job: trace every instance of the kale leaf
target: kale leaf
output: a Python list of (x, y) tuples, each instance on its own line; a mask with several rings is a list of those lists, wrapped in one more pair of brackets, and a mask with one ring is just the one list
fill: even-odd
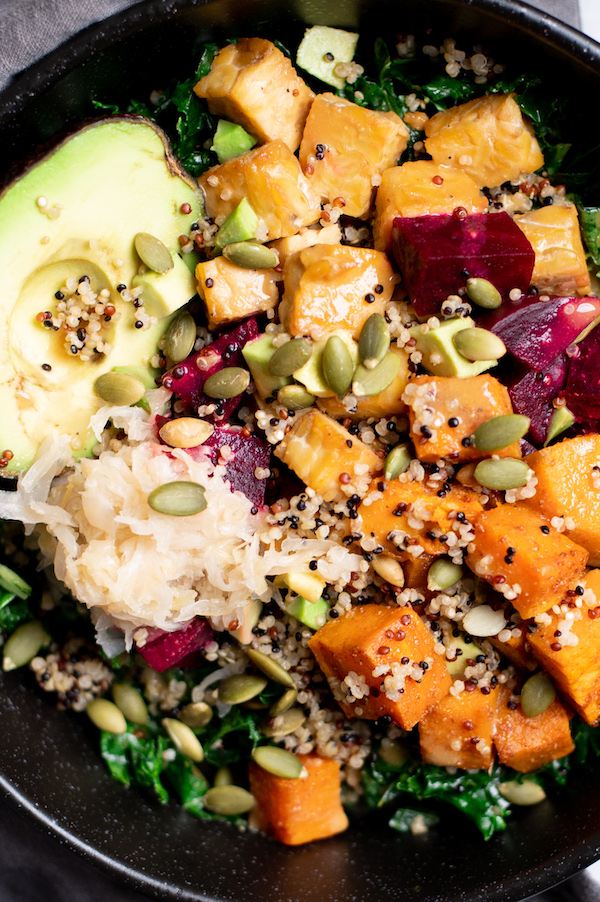
[(136, 785), (149, 789), (163, 802), (168, 802), (168, 793), (161, 781), (161, 775), (165, 766), (164, 753), (171, 745), (165, 736), (159, 735), (155, 726), (150, 725), (143, 729), (129, 726), (126, 732), (119, 734), (101, 731), (101, 753), (113, 777), (126, 786)]
[(20, 625), (32, 619), (33, 617), (28, 600), (20, 599), (10, 592), (4, 591), (0, 593), (0, 632), (11, 633)]
[[(255, 712), (244, 710), (235, 705), (228, 714), (217, 722), (211, 722), (202, 734), (201, 739), (205, 754), (205, 760), (209, 763), (218, 767), (224, 764), (231, 764), (248, 758), (252, 749), (263, 739), (257, 725), (259, 715)], [(232, 734), (236, 734), (232, 742)]]

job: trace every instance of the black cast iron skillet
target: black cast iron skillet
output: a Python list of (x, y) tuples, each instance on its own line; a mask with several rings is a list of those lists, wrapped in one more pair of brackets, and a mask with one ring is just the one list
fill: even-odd
[[(568, 785), (536, 808), (518, 810), (505, 833), (485, 844), (467, 822), (451, 812), (425, 836), (399, 836), (386, 827), (385, 818), (372, 815), (356, 819), (347, 834), (294, 850), (226, 825), (200, 822), (175, 805), (161, 806), (135, 790), (127, 790), (109, 778), (97, 751), (97, 736), (84, 718), (58, 712), (35, 689), (29, 673), (0, 675), (0, 787), (51, 833), (118, 878), (162, 899), (213, 902), (382, 902), (399, 898), (418, 902), (512, 902), (549, 887), (600, 857), (600, 762), (575, 772)], [(209, 38), (220, 40), (235, 34), (262, 34), (297, 41), (304, 24), (328, 24), (360, 30), (365, 48), (372, 36), (431, 32), (428, 41), (451, 36), (492, 47), (496, 58), (515, 62), (515, 68), (540, 72), (550, 92), (561, 97), (572, 115), (574, 137), (593, 147), (600, 139), (596, 104), (600, 93), (600, 46), (535, 9), (509, 0), (405, 0), (401, 3), (372, 0), (214, 0), (204, 3), (151, 0), (84, 32), (26, 72), (0, 96), (0, 158), (3, 170), (63, 129), (94, 113), (90, 98), (124, 101), (193, 71), (195, 42)], [(600, 185), (588, 185), (587, 200), (600, 202)]]

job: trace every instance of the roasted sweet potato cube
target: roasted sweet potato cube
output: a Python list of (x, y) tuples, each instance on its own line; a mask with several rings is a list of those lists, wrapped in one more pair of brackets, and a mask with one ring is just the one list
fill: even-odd
[(314, 95), (294, 69), (289, 59), (270, 41), (259, 38), (245, 38), (222, 49), (215, 57), (210, 72), (196, 84), (194, 91), (201, 98), (205, 98), (212, 113), (229, 119), (241, 125), (262, 143), (281, 139), (293, 153), (299, 146), (304, 126)]
[(298, 160), (282, 141), (273, 141), (212, 168), (201, 175), (198, 181), (204, 196), (206, 215), (220, 225), (245, 197), (260, 220), (259, 227), (264, 233), (256, 236), (265, 241), (294, 235), (303, 227), (319, 221), (320, 209), (300, 169)]
[(396, 376), (387, 388), (378, 394), (357, 399), (356, 406), (348, 410), (343, 401), (336, 397), (319, 399), (317, 403), (321, 409), (333, 417), (340, 419), (350, 418), (355, 421), (367, 419), (371, 417), (380, 418), (386, 416), (396, 416), (405, 412), (406, 406), (402, 398), (403, 393), (407, 385), (410, 373), (408, 352), (402, 348), (392, 345), (389, 350), (397, 355), (400, 361), (400, 367)]
[(403, 561), (403, 569), (406, 587), (415, 589), (422, 593), (425, 598), (429, 598), (434, 593), (428, 587), (428, 573), (432, 563), (435, 561), (435, 555), (424, 553), (417, 558), (409, 557)]
[(494, 735), (494, 744), (500, 762), (522, 773), (529, 773), (552, 761), (570, 754), (574, 749), (569, 723), (569, 714), (558, 697), (543, 713), (533, 717), (525, 717), (519, 705), (515, 708), (508, 705), (511, 695), (511, 691), (502, 686), (498, 695), (498, 705)]
[(460, 169), (472, 177), (479, 187), (499, 186), (504, 182), (518, 177), (522, 173), (533, 172), (543, 166), (544, 160), (531, 125), (523, 119), (521, 111), (512, 94), (489, 94), (436, 114), (428, 120), (424, 130), (427, 136), (425, 143), (426, 149), (436, 163)]
[(356, 480), (362, 480), (367, 474), (371, 476), (383, 468), (383, 460), (364, 443), (351, 434), (336, 420), (313, 408), (304, 414), (295, 418), (291, 429), (275, 449), (275, 454), (308, 486), (312, 488), (327, 501), (333, 500), (339, 492), (343, 474), (347, 474), (351, 479), (345, 483), (351, 484)]
[(198, 293), (206, 305), (209, 329), (215, 329), (221, 326), (274, 308), (279, 301), (278, 276), (275, 270), (251, 270), (236, 266), (223, 256), (198, 263), (195, 271)]
[(487, 211), (488, 201), (470, 176), (460, 170), (438, 165), (432, 160), (417, 160), (388, 168), (382, 174), (376, 197), (376, 213), (373, 224), (374, 247), (390, 254), (392, 247), (392, 225), (395, 217), (413, 217), (429, 214), (452, 213), (455, 208), (461, 206), (471, 213)]
[(457, 695), (451, 693), (447, 695), (423, 716), (418, 725), (422, 758), (427, 763), (445, 767), (456, 767), (466, 769), (488, 769), (493, 761), (492, 735), (494, 727), (497, 702), (497, 690), (492, 690), (487, 695), (476, 689), (471, 692), (464, 690)]
[(347, 717), (361, 717), (372, 721), (386, 714), (401, 728), (409, 730), (419, 721), (425, 712), (448, 692), (452, 682), (443, 657), (435, 653), (433, 635), (418, 615), (409, 607), (389, 607), (372, 603), (356, 607), (336, 620), (329, 621), (314, 634), (309, 644), (321, 669), (327, 678), (335, 698)]
[(284, 270), (284, 293), (280, 309), (281, 320), (292, 335), (308, 335), (316, 339), (337, 328), (351, 329), (354, 338), (358, 338), (363, 324), (372, 313), (383, 313), (398, 280), (387, 257), (381, 252), (364, 247), (316, 245), (291, 256), (286, 262)]
[[(454, 377), (418, 376), (411, 380), (404, 394), (404, 399), (408, 405), (411, 433), (417, 456), (421, 461), (434, 463), (441, 458), (449, 458), (454, 462), (463, 462), (492, 455), (483, 453), (464, 440), (469, 438), (476, 428), (491, 417), (512, 413), (512, 406), (507, 388), (491, 375), (483, 374), (466, 378)], [(501, 457), (521, 457), (520, 446), (518, 442), (493, 453)]]
[(565, 517), (566, 534), (574, 541), (588, 550), (590, 557), (590, 565), (600, 566), (600, 494), (597, 468), (600, 464), (600, 435), (593, 433), (569, 438), (529, 455), (526, 461), (536, 474), (538, 481), (535, 495), (527, 501), (527, 505), (549, 520), (555, 517)]
[[(447, 553), (449, 547), (446, 541), (439, 540), (454, 529), (462, 529), (480, 515), (483, 509), (476, 493), (471, 489), (455, 484), (441, 498), (434, 489), (427, 489), (423, 483), (396, 479), (386, 483), (374, 482), (358, 509), (359, 519), (354, 521), (354, 526), (365, 534), (375, 537), (387, 553), (401, 560), (417, 558), (424, 554), (436, 556)], [(456, 516), (460, 511), (465, 517), (457, 521)], [(379, 485), (384, 485), (383, 492)]]
[(590, 293), (590, 277), (581, 237), (577, 210), (574, 204), (566, 206), (557, 204), (543, 207), (515, 217), (515, 221), (522, 230), (532, 245), (535, 252), (535, 263), (531, 281), (541, 292), (565, 296), (578, 295), (582, 297)]
[(313, 191), (326, 203), (337, 201), (345, 214), (353, 217), (366, 218), (371, 210), (377, 178), (384, 170), (396, 163), (408, 142), (408, 130), (399, 116), (392, 112), (381, 112), (367, 109), (331, 93), (317, 94), (307, 118), (299, 153), (300, 162), (304, 173), (309, 180)]
[(282, 270), (286, 261), (291, 255), (307, 248), (319, 244), (336, 245), (341, 243), (342, 232), (338, 224), (331, 224), (322, 228), (306, 227), (296, 234), (285, 238), (277, 239), (268, 245), (279, 254), (279, 266)]
[(468, 550), (467, 563), (474, 572), (490, 583), (509, 600), (524, 620), (549, 610), (554, 604), (558, 604), (572, 584), (583, 575), (588, 555), (585, 549), (554, 529), (538, 514), (520, 503), (500, 505), (481, 514), (475, 524), (475, 537)]
[(249, 766), (249, 787), (258, 804), (252, 814), (254, 825), (273, 838), (287, 845), (298, 845), (331, 836), (344, 831), (348, 825), (348, 819), (341, 805), (340, 794), (341, 781), (339, 764), (334, 760), (314, 754), (298, 756), (308, 772), (308, 776), (296, 779), (282, 778), (266, 771), (252, 760)]
[[(586, 589), (580, 609), (576, 604), (578, 596), (565, 598), (560, 613), (550, 612), (550, 623), (539, 625), (537, 630), (529, 635), (529, 641), (532, 652), (545, 670), (553, 677), (560, 691), (585, 721), (590, 724), (596, 724), (600, 716), (600, 570), (590, 570), (582, 583)], [(578, 618), (571, 621), (570, 617)]]

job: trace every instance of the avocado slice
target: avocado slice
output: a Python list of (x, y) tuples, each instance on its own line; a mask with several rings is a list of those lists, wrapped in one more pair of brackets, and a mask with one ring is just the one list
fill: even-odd
[[(173, 254), (179, 249), (178, 239), (202, 213), (202, 202), (195, 182), (176, 165), (166, 136), (153, 123), (140, 117), (116, 117), (91, 123), (69, 137), (10, 184), (0, 196), (0, 286), (0, 379), (2, 407), (0, 446), (13, 454), (3, 474), (16, 475), (30, 466), (43, 439), (54, 431), (71, 435), (74, 456), (89, 455), (95, 443), (88, 421), (103, 403), (92, 389), (97, 376), (118, 366), (148, 366), (170, 318), (164, 317), (149, 328), (139, 328), (139, 310), (125, 298), (141, 265), (133, 244), (136, 233), (147, 232), (159, 238)], [(53, 328), (60, 315), (61, 291), (68, 283), (76, 301), (82, 278), (90, 290), (116, 311), (111, 317), (100, 316), (102, 351), (89, 350), (90, 360), (85, 360), (69, 345), (65, 328)], [(186, 289), (164, 306), (168, 310), (189, 300)], [(160, 305), (149, 304), (148, 315), (161, 314)], [(50, 313), (55, 319), (43, 326)]]
[(457, 317), (443, 322), (436, 328), (422, 334), (420, 326), (414, 326), (409, 329), (411, 335), (417, 342), (416, 349), (423, 354), (422, 366), (429, 372), (437, 376), (466, 378), (477, 375), (489, 369), (497, 364), (498, 360), (471, 361), (461, 355), (453, 344), (453, 336), (458, 332), (475, 326), (474, 321), (469, 317)]
[(279, 389), (293, 381), (288, 377), (273, 376), (269, 371), (268, 364), (275, 351), (270, 334), (263, 333), (256, 339), (246, 343), (242, 349), (242, 354), (250, 370), (257, 392), (263, 399), (276, 395)]
[(241, 125), (221, 119), (218, 122), (211, 149), (216, 153), (219, 163), (221, 164), (246, 152), (256, 145), (257, 140), (245, 131)]

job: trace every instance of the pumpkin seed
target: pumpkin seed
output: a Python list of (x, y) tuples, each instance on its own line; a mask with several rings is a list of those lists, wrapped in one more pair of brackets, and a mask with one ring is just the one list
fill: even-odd
[(471, 361), (494, 361), (506, 354), (506, 347), (501, 339), (492, 332), (482, 328), (475, 327), (460, 330), (454, 334), (452, 340), (456, 349), (462, 356)]
[(393, 382), (400, 368), (400, 357), (389, 350), (381, 361), (373, 369), (368, 369), (363, 364), (359, 364), (355, 371), (352, 386), (353, 393), (358, 397), (369, 397), (378, 394), (383, 391)]
[(269, 361), (268, 367), (270, 375), (281, 377), (291, 376), (296, 371), (306, 364), (312, 355), (312, 344), (307, 338), (296, 338), (285, 343), (276, 349)]
[(232, 243), (223, 248), (223, 255), (232, 263), (236, 266), (241, 268), (258, 270), (265, 269), (270, 269), (278, 265), (279, 261), (279, 255), (272, 249), (254, 241), (244, 241)]
[(523, 713), (526, 717), (535, 717), (543, 713), (554, 701), (556, 696), (556, 692), (554, 684), (550, 676), (544, 672), (538, 672), (532, 676), (523, 684), (520, 698), (520, 702)]
[(137, 253), (144, 264), (151, 270), (158, 273), (166, 273), (174, 267), (173, 259), (170, 252), (160, 239), (148, 233), (140, 232), (134, 237), (134, 243)]
[(124, 715), (117, 705), (105, 698), (94, 698), (87, 706), (85, 710), (90, 719), (98, 729), (107, 732), (118, 734), (126, 732), (127, 726), (126, 720)]
[(467, 280), (466, 285), (467, 295), (472, 302), (481, 307), (487, 309), (495, 309), (501, 305), (502, 301), (500, 293), (492, 283), (487, 280), (482, 278), (472, 277)]
[(205, 420), (192, 417), (181, 417), (169, 421), (163, 425), (159, 431), (160, 437), (165, 444), (175, 448), (194, 448), (204, 443), (214, 433), (214, 426)]
[(283, 778), (294, 779), (308, 776), (308, 772), (298, 757), (292, 753), (282, 748), (275, 746), (259, 746), (253, 749), (251, 755), (254, 761), (262, 768), (268, 772)]
[(289, 410), (298, 410), (312, 406), (315, 400), (315, 396), (308, 392), (303, 386), (296, 384), (292, 384), (281, 387), (277, 394), (277, 398), (278, 402)]
[(496, 636), (506, 625), (506, 620), (502, 610), (495, 610), (487, 604), (481, 604), (469, 610), (463, 619), (463, 629), (472, 636), (481, 637)]
[(563, 407), (555, 409), (551, 417), (544, 445), (546, 447), (559, 435), (564, 431), (572, 426), (575, 421), (574, 415), (567, 407)]
[(400, 563), (396, 560), (388, 555), (381, 554), (373, 557), (371, 565), (373, 569), (384, 581), (393, 586), (400, 587), (404, 587), (404, 572)]
[(164, 350), (165, 354), (173, 363), (177, 364), (189, 356), (193, 349), (196, 339), (196, 324), (191, 314), (187, 311), (180, 311), (172, 320), (167, 329), (164, 341)]
[(261, 732), (269, 738), (276, 738), (291, 734), (301, 726), (306, 719), (304, 712), (299, 708), (292, 707), (287, 711), (274, 717), (270, 718), (261, 725)]
[(529, 478), (530, 469), (526, 461), (510, 458), (497, 460), (487, 459), (478, 463), (474, 471), (474, 477), (481, 486), (494, 490), (506, 490), (515, 489), (526, 485)]
[(276, 702), (274, 702), (269, 709), (269, 713), (273, 718), (284, 713), (292, 707), (297, 698), (298, 692), (296, 688), (290, 688), (285, 691)]
[(252, 663), (270, 679), (280, 684), (293, 689), (295, 685), (293, 678), (277, 661), (267, 655), (253, 648), (247, 648), (246, 652)]
[(322, 369), (324, 380), (328, 387), (340, 397), (346, 394), (351, 385), (354, 369), (354, 363), (348, 347), (339, 336), (332, 335), (325, 344), (322, 357)]
[(212, 374), (204, 383), (203, 390), (206, 395), (214, 399), (223, 400), (235, 397), (243, 393), (248, 387), (250, 380), (250, 376), (247, 370), (240, 367), (227, 367)]
[(461, 467), (455, 475), (458, 482), (462, 485), (469, 487), (476, 487), (478, 483), (474, 475), (477, 464), (476, 462), (471, 462)]
[(524, 415), (514, 414), (505, 414), (492, 417), (477, 427), (472, 437), (472, 445), (479, 451), (486, 453), (492, 453), (505, 448), (516, 442), (525, 435), (530, 426), (530, 419)]
[(213, 716), (213, 710), (211, 706), (204, 702), (192, 702), (183, 707), (179, 715), (179, 719), (188, 726), (193, 729), (197, 729), (207, 725), (211, 720)]
[(113, 685), (112, 691), (114, 702), (129, 722), (138, 725), (142, 726), (147, 722), (148, 716), (148, 710), (141, 693), (133, 685), (126, 683), (120, 683)]
[(201, 762), (204, 757), (203, 747), (191, 728), (181, 721), (173, 718), (163, 718), (161, 722), (178, 752), (187, 758), (195, 762)]
[(14, 595), (23, 600), (27, 599), (31, 595), (32, 587), (21, 577), (10, 568), (3, 564), (0, 564), (0, 587), (10, 594)]
[(4, 645), (3, 654), (3, 670), (7, 672), (18, 668), (27, 664), (37, 655), (41, 648), (49, 644), (51, 639), (40, 621), (34, 620), (21, 625), (13, 632)]
[(126, 373), (110, 371), (101, 375), (94, 381), (94, 391), (100, 398), (108, 404), (116, 406), (130, 406), (140, 401), (144, 395), (146, 390), (144, 384), (134, 376)]
[(537, 804), (546, 799), (546, 793), (540, 785), (532, 780), (525, 779), (502, 782), (498, 785), (499, 793), (508, 801), (516, 805), (527, 806)]
[(407, 762), (409, 755), (407, 748), (403, 744), (396, 740), (384, 737), (381, 742), (379, 750), (379, 756), (389, 765), (397, 767), (403, 766)]
[(157, 512), (172, 516), (192, 516), (205, 510), (207, 506), (204, 487), (195, 482), (187, 481), (174, 481), (158, 487), (152, 491), (148, 497), (148, 505)]
[(218, 692), (218, 697), (221, 702), (228, 704), (240, 704), (255, 698), (266, 688), (268, 681), (263, 677), (245, 674), (237, 674), (226, 678), (219, 683)]
[(222, 786), (216, 786), (206, 792), (202, 798), (202, 805), (208, 810), (216, 814), (223, 816), (238, 816), (251, 810), (256, 804), (255, 799), (250, 792), (241, 787), (233, 785), (224, 785)]
[(440, 557), (433, 562), (428, 571), (427, 578), (427, 586), (430, 591), (438, 591), (446, 589), (453, 585), (463, 577), (463, 568), (459, 565), (455, 563), (448, 557)]
[(361, 330), (358, 345), (360, 362), (368, 369), (373, 369), (384, 357), (390, 347), (390, 331), (384, 317), (379, 313), (373, 313), (366, 321)]
[(387, 455), (384, 464), (384, 481), (390, 481), (396, 478), (408, 469), (412, 459), (410, 447), (407, 443), (402, 443), (395, 446)]
[(233, 784), (233, 779), (232, 774), (230, 768), (226, 765), (222, 765), (217, 771), (213, 783), (214, 786), (225, 786)]

